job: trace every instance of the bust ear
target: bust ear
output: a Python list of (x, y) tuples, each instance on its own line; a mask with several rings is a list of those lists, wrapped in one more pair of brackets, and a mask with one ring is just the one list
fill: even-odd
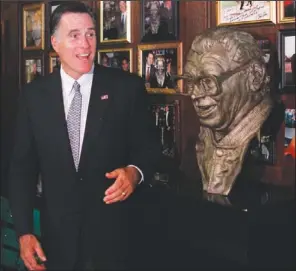
[(266, 75), (266, 68), (263, 64), (256, 62), (255, 62), (250, 65), (250, 66), (248, 74), (248, 79), (247, 79), (250, 91), (255, 92), (257, 92), (261, 90), (263, 84), (265, 84), (266, 85), (269, 81), (270, 80), (269, 76)]

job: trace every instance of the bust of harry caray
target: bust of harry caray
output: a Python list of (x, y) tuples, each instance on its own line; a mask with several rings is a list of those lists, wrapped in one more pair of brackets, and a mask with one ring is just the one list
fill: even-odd
[(188, 54), (183, 77), (186, 83), (186, 89), (192, 100), (195, 110), (200, 122), (200, 129), (199, 138), (196, 145), (196, 155), (199, 168), (202, 176), (203, 190), (212, 194), (227, 195), (229, 194), (242, 167), (243, 161), (250, 142), (258, 133), (263, 123), (269, 115), (273, 104), (270, 94), (269, 81), (263, 55), (254, 38), (248, 33), (230, 28), (221, 27), (209, 30), (196, 37)]

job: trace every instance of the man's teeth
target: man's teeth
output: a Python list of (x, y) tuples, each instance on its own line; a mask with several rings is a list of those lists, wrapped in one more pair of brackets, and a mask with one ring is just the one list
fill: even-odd
[(79, 54), (78, 56), (84, 57), (89, 56), (89, 54)]

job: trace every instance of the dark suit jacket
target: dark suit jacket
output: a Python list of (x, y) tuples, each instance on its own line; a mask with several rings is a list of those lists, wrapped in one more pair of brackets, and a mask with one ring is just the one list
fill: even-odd
[[(78, 173), (75, 169), (68, 136), (63, 103), (60, 73), (56, 71), (49, 75), (35, 80), (22, 90), (16, 127), (15, 143), (12, 158), (9, 177), (10, 189), (10, 202), (16, 230), (19, 236), (28, 233), (32, 233), (32, 212), (35, 197), (37, 174), (41, 172), (43, 184), (43, 193), (41, 215), (42, 244), (48, 260), (48, 268), (72, 269), (77, 259), (82, 259), (82, 253), (86, 257), (96, 257), (100, 263), (101, 268), (110, 268), (110, 263), (116, 263), (116, 257), (122, 254), (122, 245), (127, 242), (122, 240), (127, 234), (125, 221), (128, 209), (128, 200), (123, 202), (109, 205), (103, 204), (104, 192), (113, 182), (105, 177), (105, 173), (130, 164), (138, 166), (144, 174), (144, 182), (148, 182), (158, 161), (160, 150), (152, 124), (152, 120), (147, 112), (146, 93), (142, 79), (135, 75), (115, 69), (99, 66), (95, 68), (84, 139)], [(97, 255), (91, 254), (97, 251)]]

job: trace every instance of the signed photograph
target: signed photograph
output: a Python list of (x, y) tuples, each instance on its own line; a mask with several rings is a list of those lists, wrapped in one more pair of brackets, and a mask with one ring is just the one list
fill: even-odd
[(275, 21), (275, 1), (217, 1), (216, 11), (217, 25), (225, 25), (240, 24), (253, 23)]
[(131, 42), (131, 1), (123, 1), (116, 0), (112, 1), (100, 1), (100, 42), (104, 43), (111, 42)]
[(103, 50), (99, 50), (98, 53), (98, 63), (106, 67), (111, 67), (121, 69), (124, 71), (129, 72), (133, 72), (132, 67), (132, 49), (127, 49), (123, 48), (125, 49), (115, 49), (111, 50), (109, 49)]
[(179, 1), (156, 1), (146, 0), (141, 2), (142, 8), (142, 42), (155, 42), (172, 41), (178, 39), (178, 11)]
[(145, 80), (146, 87), (148, 91), (157, 92), (172, 92), (180, 91), (181, 87), (181, 81), (176, 82), (175, 78), (182, 73), (181, 43), (170, 43), (172, 44), (146, 45), (138, 45), (139, 68), (138, 66), (139, 75)]
[(29, 4), (23, 6), (22, 17), (23, 15), (23, 49), (33, 50), (36, 49), (44, 49), (44, 4)]

